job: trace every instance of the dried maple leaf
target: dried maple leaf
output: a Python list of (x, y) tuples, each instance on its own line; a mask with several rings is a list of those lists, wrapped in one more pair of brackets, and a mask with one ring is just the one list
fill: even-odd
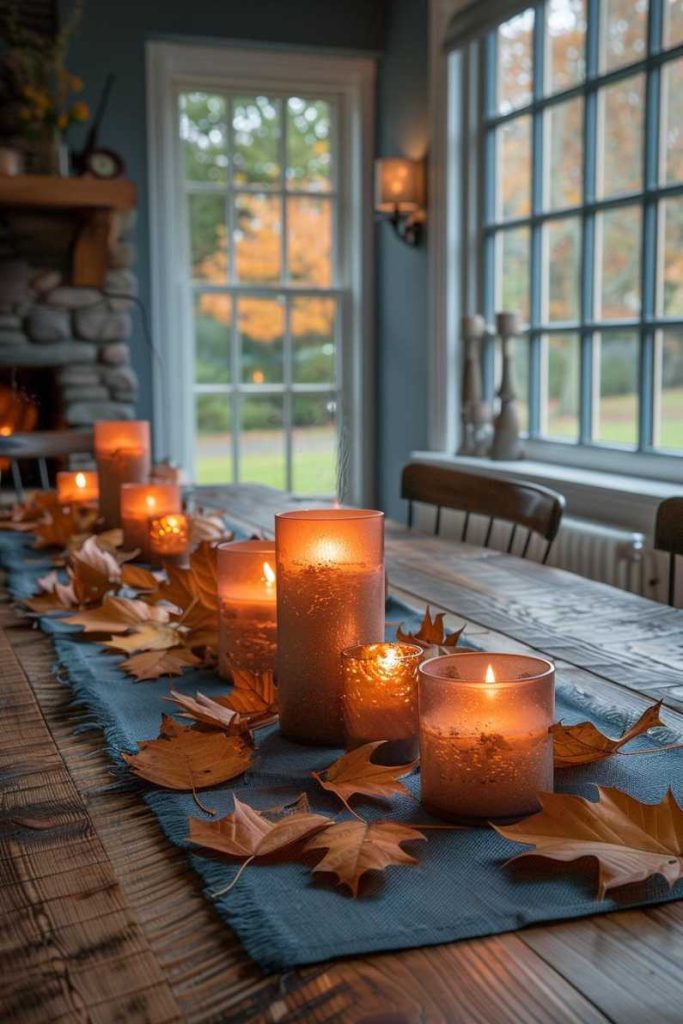
[(240, 670), (234, 669), (232, 675), (234, 687), (232, 691), (227, 697), (222, 699), (226, 706), (247, 717), (262, 719), (270, 717), (274, 720), (278, 714), (277, 692), (272, 671), (254, 673), (247, 670)]
[(196, 804), (207, 813), (212, 814), (199, 800), (196, 791), (232, 779), (243, 773), (250, 766), (252, 754), (250, 747), (239, 737), (227, 736), (222, 732), (202, 732), (175, 722), (164, 714), (159, 738), (139, 742), (139, 752), (135, 754), (121, 753), (122, 758), (136, 775), (164, 788), (192, 792)]
[(127, 564), (122, 566), (121, 571), (121, 575), (122, 583), (127, 586), (140, 591), (154, 591), (159, 587), (160, 581), (155, 574), (140, 566)]
[(433, 647), (455, 648), (464, 629), (464, 625), (459, 630), (447, 635), (444, 625), (445, 613), (437, 613), (432, 620), (430, 607), (426, 607), (423, 620), (416, 634), (404, 633), (401, 627), (397, 628), (396, 639), (400, 642), (415, 644), (425, 649)]
[(661, 708), (662, 700), (645, 710), (635, 723), (618, 738), (614, 739), (605, 735), (592, 723), (587, 721), (568, 726), (561, 723), (554, 724), (550, 730), (553, 738), (555, 767), (560, 768), (593, 763), (604, 759), (619, 751), (621, 747), (634, 738), (645, 733), (651, 728), (663, 725), (659, 715)]
[(123, 669), (140, 681), (152, 680), (167, 676), (180, 676), (187, 667), (196, 667), (201, 664), (200, 659), (185, 647), (175, 647), (170, 649), (145, 651), (137, 653), (122, 662), (119, 667)]
[(212, 515), (199, 512), (190, 517), (189, 530), (189, 540), (191, 548), (196, 548), (202, 541), (218, 542), (222, 543), (227, 542), (233, 538), (233, 532), (227, 529), (223, 520), (219, 515)]
[(410, 792), (397, 778), (406, 775), (415, 768), (417, 761), (397, 766), (381, 766), (371, 761), (372, 753), (386, 741), (379, 741), (366, 744), (342, 756), (323, 773), (311, 772), (324, 789), (334, 793), (353, 814), (348, 803), (350, 797), (357, 794), (377, 798), (386, 798), (393, 794), (406, 795), (411, 796)]
[(312, 869), (313, 873), (326, 872), (334, 873), (340, 884), (348, 886), (354, 898), (358, 896), (359, 883), (364, 874), (372, 870), (381, 871), (391, 865), (412, 865), (417, 863), (417, 859), (403, 850), (401, 844), (405, 842), (426, 839), (417, 829), (394, 822), (368, 822), (354, 820), (335, 823), (306, 844), (305, 852), (326, 849), (327, 853)]
[(33, 529), (36, 535), (35, 548), (39, 549), (50, 547), (66, 548), (71, 537), (75, 534), (82, 532), (81, 523), (77, 508), (73, 506), (64, 507), (55, 506), (39, 521), (35, 523)]
[(592, 856), (598, 860), (598, 898), (602, 899), (610, 889), (646, 879), (655, 874), (662, 874), (671, 887), (683, 874), (683, 812), (670, 790), (659, 804), (645, 804), (616, 789), (598, 786), (599, 801), (592, 802), (576, 795), (544, 793), (539, 795), (542, 810), (521, 822), (507, 826), (494, 826), (502, 836), (515, 842), (532, 845), (535, 849), (513, 857), (512, 861), (533, 856), (540, 856), (561, 861), (571, 861)]
[(104, 642), (104, 646), (120, 653), (133, 654), (143, 651), (163, 651), (182, 645), (182, 638), (178, 631), (173, 625), (154, 621), (150, 621), (141, 624), (135, 631), (122, 636), (116, 636), (109, 640)]
[(113, 589), (118, 589), (121, 581), (121, 569), (118, 561), (111, 553), (100, 548), (95, 537), (91, 536), (83, 544), (79, 550), (70, 553), (68, 566), (75, 592), (80, 604), (92, 604), (101, 602), (106, 594)]
[(171, 690), (170, 696), (163, 699), (175, 704), (182, 709), (181, 716), (231, 733), (240, 733), (244, 727), (238, 712), (198, 692), (194, 698), (190, 696)]
[(54, 611), (72, 610), (78, 607), (78, 601), (71, 582), (63, 585), (59, 580), (57, 573), (53, 571), (46, 576), (38, 579), (38, 593), (32, 597), (21, 601), (29, 610), (37, 614), (47, 614)]
[(151, 606), (140, 600), (118, 597), (108, 594), (100, 607), (83, 611), (64, 620), (68, 625), (81, 625), (86, 633), (101, 633), (116, 634), (123, 633), (150, 622), (165, 624), (169, 622), (169, 612), (161, 607)]

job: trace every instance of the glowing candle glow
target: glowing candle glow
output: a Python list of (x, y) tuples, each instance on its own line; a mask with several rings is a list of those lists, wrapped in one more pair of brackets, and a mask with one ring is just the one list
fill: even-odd
[(61, 505), (83, 504), (97, 501), (99, 492), (97, 473), (80, 471), (76, 472), (60, 471), (57, 475), (57, 485), (58, 499)]
[(276, 599), (275, 546), (272, 541), (248, 540), (219, 545), (217, 564), (219, 603), (219, 675), (229, 679), (234, 668), (258, 672), (274, 670), (276, 651)]
[(187, 516), (181, 513), (174, 513), (151, 518), (149, 522), (149, 554), (151, 562), (160, 562), (164, 561), (177, 564), (181, 564), (185, 561), (189, 546), (189, 520)]
[(149, 538), (149, 519), (180, 513), (182, 509), (180, 488), (174, 484), (144, 483), (126, 483), (121, 486), (121, 513), (124, 541), (124, 547), (128, 550), (139, 549), (140, 553), (138, 557), (142, 560), (148, 561), (150, 557)]
[(554, 665), (545, 659), (512, 654), (465, 653), (432, 658), (420, 666), (419, 699), (422, 802), (427, 809), (440, 816), (455, 820), (519, 818), (538, 809), (537, 793), (553, 789), (553, 754), (550, 727), (554, 720)]
[(151, 465), (150, 454), (150, 430), (148, 421), (97, 421), (94, 426), (95, 451), (99, 480), (99, 498), (100, 512), (108, 529), (121, 526), (121, 486), (127, 483), (142, 483), (148, 480)]
[(383, 514), (377, 511), (353, 509), (327, 509), (287, 512), (276, 516), (277, 583), (278, 597), (278, 643), (277, 672), (281, 731), (289, 738), (309, 743), (341, 746), (345, 739), (342, 711), (342, 650), (355, 644), (381, 642), (384, 635), (384, 593)]

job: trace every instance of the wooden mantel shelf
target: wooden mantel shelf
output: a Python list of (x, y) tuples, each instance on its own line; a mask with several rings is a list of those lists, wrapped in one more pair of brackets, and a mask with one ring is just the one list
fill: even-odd
[(16, 176), (0, 176), (0, 209), (15, 210), (33, 209), (73, 211), (79, 222), (72, 252), (72, 284), (79, 286), (101, 287), (107, 268), (107, 251), (114, 227), (114, 213), (133, 209), (136, 205), (135, 184), (125, 179), (103, 180), (87, 176), (75, 178), (46, 175), (20, 175)]

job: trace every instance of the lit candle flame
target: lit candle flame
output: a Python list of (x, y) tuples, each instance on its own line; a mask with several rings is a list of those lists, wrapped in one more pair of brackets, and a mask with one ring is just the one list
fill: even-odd
[(493, 666), (489, 663), (486, 670), (485, 677), (485, 694), (488, 699), (495, 699), (497, 692), (495, 685), (497, 681)]
[(6, 437), (11, 436), (12, 432), (12, 428), (8, 425), (4, 425), (0, 427), (0, 436)]
[(78, 472), (75, 477), (75, 484), (77, 488), (82, 489), (86, 488), (86, 478), (83, 472)]
[(156, 508), (156, 498), (152, 495), (146, 495), (145, 499), (147, 506), (150, 510)]
[(488, 684), (492, 683), (496, 683), (496, 676), (493, 667), (490, 663), (487, 667), (485, 675), (485, 682)]
[(399, 661), (399, 656), (397, 651), (392, 647), (388, 647), (378, 655), (378, 663), (381, 670), (385, 672), (388, 672), (395, 668)]
[(272, 587), (275, 582), (276, 577), (274, 572), (268, 562), (263, 562), (263, 576), (265, 580), (266, 584), (268, 588)]

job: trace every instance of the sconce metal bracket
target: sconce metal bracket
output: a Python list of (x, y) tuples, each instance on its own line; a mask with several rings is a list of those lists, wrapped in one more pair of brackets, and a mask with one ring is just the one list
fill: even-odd
[(408, 245), (415, 246), (420, 242), (423, 234), (425, 218), (425, 211), (419, 210), (403, 213), (397, 207), (390, 213), (377, 213), (375, 218), (379, 221), (385, 221), (391, 224), (398, 238)]

